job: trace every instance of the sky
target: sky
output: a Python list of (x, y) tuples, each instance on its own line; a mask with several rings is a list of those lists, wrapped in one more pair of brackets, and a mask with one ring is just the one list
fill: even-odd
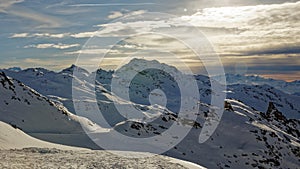
[[(197, 40), (202, 41), (199, 46), (211, 45), (215, 54), (219, 56), (226, 73), (247, 74), (254, 74), (277, 79), (291, 81), (300, 79), (300, 1), (294, 0), (289, 1), (281, 0), (214, 0), (208, 1), (198, 0), (130, 1), (115, 0), (111, 1), (81, 0), (50, 1), (44, 0), (39, 1), (27, 0), (0, 0), (0, 19), (1, 23), (0, 30), (0, 68), (17, 67), (27, 68), (32, 67), (42, 67), (57, 71), (76, 63), (79, 56), (85, 64), (97, 64), (105, 69), (114, 69), (125, 63), (123, 58), (138, 57), (149, 59), (156, 59), (179, 68), (185, 63), (194, 73), (205, 73), (205, 66), (217, 66), (209, 60), (210, 53), (205, 54), (207, 60), (199, 59), (191, 47), (186, 45), (185, 41)], [(199, 36), (194, 30), (199, 30), (203, 36)]]

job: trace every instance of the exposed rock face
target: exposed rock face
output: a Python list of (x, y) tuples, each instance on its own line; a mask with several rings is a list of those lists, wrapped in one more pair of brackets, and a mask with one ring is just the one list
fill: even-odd
[(230, 102), (226, 101), (225, 100), (224, 105), (225, 110), (231, 111), (235, 111), (234, 110)]
[(285, 122), (287, 121), (287, 119), (275, 106), (273, 102), (269, 102), (269, 104), (266, 114), (266, 116), (268, 119), (273, 118), (278, 121)]
[(300, 131), (299, 133), (300, 125), (299, 120), (293, 119), (289, 119), (284, 116), (284, 114), (277, 109), (273, 102), (269, 102), (269, 105), (267, 111), (265, 115), (263, 113), (262, 116), (264, 117), (270, 122), (271, 122), (280, 128), (284, 128), (287, 133), (292, 135), (295, 137), (299, 138), (300, 136)]

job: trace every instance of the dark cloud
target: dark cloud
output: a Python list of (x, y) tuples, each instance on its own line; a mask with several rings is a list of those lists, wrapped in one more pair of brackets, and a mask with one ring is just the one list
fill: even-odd
[[(250, 66), (248, 66), (244, 69), (247, 71), (241, 73), (246, 74), (295, 74), (299, 72), (300, 70), (300, 66), (298, 65), (279, 65), (275, 64), (273, 65), (263, 65), (257, 66), (259, 65)], [(226, 73), (238, 73), (240, 72), (236, 72), (236, 65), (233, 65), (229, 66), (225, 66), (224, 68)]]
[(255, 50), (249, 51), (244, 53), (243, 55), (247, 56), (254, 55), (270, 55), (287, 54), (300, 54), (300, 46), (285, 46), (283, 47), (274, 47), (267, 49)]

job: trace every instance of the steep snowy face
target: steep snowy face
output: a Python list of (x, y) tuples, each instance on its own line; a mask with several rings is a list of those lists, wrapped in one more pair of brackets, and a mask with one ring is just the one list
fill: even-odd
[(42, 95), (38, 93), (34, 90), (28, 87), (19, 81), (8, 78), (3, 72), (0, 72), (0, 104), (1, 108), (0, 115), (0, 120), (1, 120), (21, 129), (26, 132), (35, 133), (79, 133), (83, 132), (83, 131), (79, 122), (80, 118), (68, 112), (68, 110), (64, 107), (55, 103)]
[(228, 90), (227, 97), (228, 98), (239, 100), (250, 106), (254, 109), (259, 111), (264, 112), (267, 110), (269, 102), (273, 102), (278, 108), (278, 110), (282, 111), (286, 117), (296, 119), (300, 119), (300, 105), (299, 103), (300, 97), (298, 96), (287, 94), (273, 87), (266, 85), (252, 85), (254, 86), (239, 84), (235, 84), (237, 85), (232, 85), (228, 86)]
[[(175, 113), (179, 112), (181, 105), (181, 96), (182, 92), (178, 83), (176, 80), (183, 80), (178, 78), (173, 77), (171, 73), (177, 74), (179, 76), (183, 75), (174, 67), (159, 63), (158, 61), (148, 61), (140, 59), (133, 59), (127, 64), (120, 68), (118, 71), (127, 72), (131, 74), (138, 72), (131, 80), (128, 87), (129, 93), (128, 91), (129, 98), (132, 102), (140, 104), (145, 105), (157, 104), (165, 107)], [(141, 71), (135, 70), (140, 68), (144, 70)], [(125, 77), (122, 81), (126, 81)], [(123, 78), (122, 76), (117, 78)]]
[[(261, 168), (297, 168), (300, 163), (300, 121), (286, 118), (271, 102), (267, 111), (263, 112), (255, 111), (250, 107), (239, 101), (230, 99), (226, 101), (224, 114), (219, 126), (209, 140), (201, 144), (198, 141), (199, 134), (203, 127), (203, 123), (210, 107), (209, 105), (202, 103), (200, 107), (199, 118), (195, 121), (189, 121), (185, 119), (178, 118), (175, 114), (165, 114), (158, 120), (154, 122), (145, 124), (132, 121), (126, 121), (117, 125), (118, 131), (129, 136), (139, 138), (149, 137), (154, 135), (163, 135), (165, 131), (171, 123), (175, 122), (183, 126), (190, 125), (194, 126), (190, 132), (180, 143), (164, 154), (174, 157), (191, 161), (202, 165), (209, 168)], [(161, 144), (157, 141), (157, 145)]]
[(41, 68), (30, 68), (21, 71), (15, 72), (16, 71), (4, 70), (4, 71), (6, 75), (20, 81), (25, 84), (33, 88), (37, 91), (46, 96), (47, 95), (53, 95), (61, 97), (66, 96), (71, 97), (71, 89), (67, 86), (71, 85), (72, 79), (72, 78), (71, 74), (64, 73), (58, 73)]
[[(24, 70), (18, 72), (9, 70), (3, 70), (6, 74), (8, 76), (20, 81), (34, 89), (43, 95), (51, 99), (56, 101), (57, 103), (61, 103), (69, 109), (72, 113), (76, 112), (74, 110), (72, 99), (72, 79), (83, 85), (88, 84), (85, 88), (85, 93), (93, 93), (90, 85), (85, 81), (88, 81), (88, 77), (89, 73), (85, 70), (73, 65), (65, 69), (60, 72), (55, 72), (51, 71), (41, 68), (37, 68), (35, 69), (31, 68)], [(78, 69), (80, 73), (78, 77), (74, 77), (73, 74), (74, 69)]]
[(84, 131), (91, 132), (99, 128), (99, 126), (85, 118), (71, 114), (65, 107), (50, 100), (46, 97), (38, 93), (34, 90), (28, 87), (19, 81), (9, 78), (2, 72), (0, 72), (0, 108), (1, 106), (0, 115), (0, 120), (12, 125), (13, 126), (20, 129), (34, 137), (44, 140), (57, 143), (83, 147), (96, 148), (100, 148), (92, 142)]

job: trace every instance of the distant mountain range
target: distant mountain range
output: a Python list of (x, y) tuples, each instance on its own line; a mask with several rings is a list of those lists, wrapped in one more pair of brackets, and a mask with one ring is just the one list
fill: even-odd
[[(266, 78), (256, 75), (250, 75), (230, 74), (226, 74), (226, 81), (227, 85), (238, 84), (257, 85), (268, 85), (273, 87), (286, 93), (291, 94), (299, 95), (300, 87), (300, 80), (296, 80), (291, 82), (287, 82), (282, 80), (278, 80), (270, 78)], [(217, 78), (221, 76), (219, 76), (214, 77)]]
[[(208, 168), (297, 168), (300, 164), (300, 97), (287, 91), (283, 91), (273, 85), (279, 86), (279, 81), (266, 79), (242, 76), (238, 78), (227, 76), (228, 84), (226, 91), (227, 98), (218, 108), (225, 108), (220, 124), (209, 140), (201, 144), (198, 143), (199, 135), (208, 116), (214, 115), (212, 110), (217, 108), (210, 105), (211, 98), (218, 93), (211, 89), (211, 82), (209, 77), (201, 75), (185, 75), (195, 79), (198, 87), (200, 96), (199, 109), (192, 113), (198, 117), (194, 120), (178, 116), (180, 105), (180, 92), (175, 80), (168, 74), (160, 70), (148, 69), (137, 74), (131, 84), (129, 93), (130, 100), (111, 92), (111, 82), (115, 72), (100, 69), (91, 73), (74, 65), (59, 72), (55, 72), (41, 68), (31, 68), (23, 70), (15, 69), (4, 69), (0, 75), (0, 104), (3, 108), (0, 112), (0, 120), (10, 124), (15, 127), (21, 129), (32, 136), (53, 142), (92, 148), (97, 148), (86, 136), (79, 122), (85, 122), (83, 126), (88, 131), (98, 133), (101, 140), (114, 135), (116, 131), (130, 137), (141, 138), (151, 137), (163, 134), (173, 123), (181, 127), (191, 126), (191, 130), (185, 138), (164, 154), (169, 156), (194, 162)], [(110, 126), (103, 126), (98, 122), (97, 118), (89, 119), (75, 115), (74, 101), (71, 93), (78, 92), (82, 94), (82, 100), (89, 102), (93, 100), (93, 93), (96, 93), (97, 107), (86, 107), (86, 109), (93, 110), (100, 109)], [(138, 65), (150, 65), (167, 68), (178, 71), (176, 68), (154, 61), (148, 61), (135, 58), (121, 68), (125, 70), (133, 69)], [(159, 103), (152, 105), (148, 97), (154, 94), (163, 95), (159, 93), (153, 93), (154, 88), (161, 90), (167, 98), (166, 108)], [(119, 114), (117, 107), (134, 106), (140, 114)], [(299, 88), (299, 81), (289, 83), (285, 82), (290, 90)], [(135, 116), (151, 118), (157, 118), (152, 121), (135, 120)], [(73, 83), (80, 84), (81, 88), (72, 88)], [(148, 146), (159, 147), (159, 143), (154, 142)], [(116, 140), (116, 144), (122, 144), (122, 140)], [(73, 74), (75, 68), (78, 74)], [(267, 80), (270, 84), (261, 82)], [(132, 144), (143, 144), (134, 142)]]

